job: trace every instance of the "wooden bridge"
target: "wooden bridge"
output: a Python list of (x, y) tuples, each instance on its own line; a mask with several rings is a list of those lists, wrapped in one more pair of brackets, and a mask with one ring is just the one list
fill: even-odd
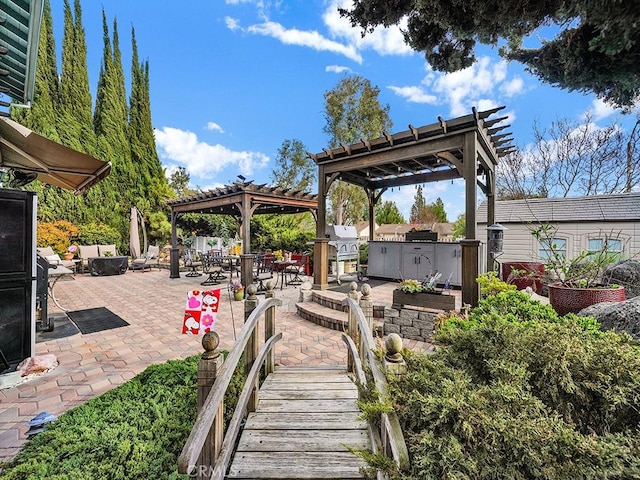
[[(382, 365), (374, 353), (375, 345), (372, 333), (371, 318), (366, 317), (355, 298), (346, 298), (344, 304), (349, 308), (349, 335), (343, 334), (349, 353), (348, 365), (332, 367), (276, 367), (273, 347), (282, 337), (281, 333), (276, 334), (276, 307), (282, 302), (272, 297), (258, 304), (253, 284), (248, 290), (249, 296), (245, 301), (246, 321), (235, 345), (224, 362), (216, 350), (218, 342), (216, 333), (208, 334), (203, 340), (205, 351), (199, 364), (198, 377), (198, 414), (195, 424), (179, 459), (179, 472), (191, 474), (203, 479), (361, 479), (367, 464), (349, 449), (383, 453), (394, 459), (400, 469), (408, 469), (408, 455), (397, 418), (392, 412), (371, 423), (361, 420), (357, 402), (359, 394), (355, 381), (363, 385), (373, 381), (378, 391), (385, 393), (387, 385)], [(244, 352), (245, 384), (232, 418), (223, 436), (223, 399), (235, 369)], [(257, 325), (264, 316), (264, 344), (259, 350)], [(262, 385), (258, 385), (263, 365), (264, 371)], [(367, 379), (363, 363), (372, 374)]]

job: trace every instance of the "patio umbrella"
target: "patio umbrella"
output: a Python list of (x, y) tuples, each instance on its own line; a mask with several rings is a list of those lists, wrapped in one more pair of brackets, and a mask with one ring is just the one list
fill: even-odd
[(140, 258), (142, 255), (140, 243), (139, 229), (138, 218), (138, 213), (137, 209), (134, 205), (131, 209), (130, 228), (130, 249), (133, 260), (134, 259)]

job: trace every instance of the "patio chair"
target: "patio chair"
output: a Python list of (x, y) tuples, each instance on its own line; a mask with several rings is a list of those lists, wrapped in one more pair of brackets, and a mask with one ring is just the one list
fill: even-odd
[(295, 260), (296, 263), (290, 265), (285, 268), (285, 274), (287, 275), (288, 279), (286, 283), (288, 285), (299, 285), (303, 283), (302, 277), (301, 276), (305, 275), (305, 268), (308, 261), (309, 254), (292, 254), (292, 260)]
[(151, 270), (151, 266), (155, 266), (160, 269), (159, 261), (160, 247), (152, 245), (148, 247), (147, 252), (145, 256), (137, 258), (131, 261), (131, 268), (134, 270), (141, 270), (144, 274), (144, 270), (147, 269)]
[(38, 247), (37, 250), (38, 254), (46, 259), (50, 266), (54, 267), (58, 265), (61, 265), (72, 270), (75, 274), (76, 268), (76, 263), (72, 260), (64, 260), (57, 254), (53, 251), (52, 247)]
[(227, 279), (223, 272), (223, 258), (220, 250), (211, 250), (209, 253), (204, 255), (203, 260), (203, 269), (204, 273), (208, 274), (208, 278), (204, 281), (200, 285), (207, 286), (219, 284), (221, 279)]
[(263, 254), (259, 254), (254, 257), (253, 279), (257, 286), (258, 293), (266, 291), (265, 280), (273, 279), (273, 270), (275, 257), (273, 255)]
[(99, 256), (118, 256), (115, 243), (110, 245), (98, 245), (98, 248)]
[(203, 262), (196, 259), (196, 253), (188, 249), (184, 251), (184, 265), (191, 270), (184, 276), (189, 277), (193, 277), (202, 276), (202, 273), (197, 270), (198, 267), (202, 267)]
[(92, 257), (99, 257), (98, 245), (85, 245), (87, 246), (80, 245), (78, 248), (78, 255), (80, 259), (80, 271), (84, 273), (88, 268), (89, 270), (88, 259)]

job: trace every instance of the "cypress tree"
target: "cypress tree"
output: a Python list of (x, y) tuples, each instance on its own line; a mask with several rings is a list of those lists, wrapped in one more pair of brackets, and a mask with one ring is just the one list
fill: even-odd
[(169, 186), (157, 154), (151, 118), (149, 91), (149, 63), (139, 64), (135, 31), (132, 27), (132, 41), (131, 92), (129, 110), (129, 126), (132, 164), (138, 175), (139, 190), (143, 193), (136, 201), (136, 205), (144, 212), (164, 209), (164, 199), (169, 197), (171, 193)]
[(82, 152), (94, 155), (95, 145), (95, 136), (93, 132), (91, 119), (92, 101), (88, 80), (87, 57), (85, 34), (82, 24), (82, 13), (79, 0), (74, 0), (74, 13), (72, 14), (68, 0), (64, 0), (64, 32), (62, 54), (62, 71), (60, 85), (59, 123), (58, 128), (63, 144)]

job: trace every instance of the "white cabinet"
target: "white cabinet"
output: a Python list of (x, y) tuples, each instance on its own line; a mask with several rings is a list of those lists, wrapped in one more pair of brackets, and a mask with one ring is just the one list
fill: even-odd
[(448, 278), (451, 286), (461, 286), (462, 273), (461, 248), (460, 243), (434, 242), (389, 242), (374, 241), (369, 242), (368, 271), (368, 276), (392, 279), (414, 279), (424, 281), (437, 272), (442, 274), (438, 281), (440, 285), (444, 284)]
[(368, 243), (368, 262), (367, 275), (375, 277), (382, 277), (392, 279), (396, 279), (400, 278), (401, 255), (401, 243), (397, 242), (377, 242), (373, 241)]
[(459, 243), (436, 243), (436, 263), (435, 267), (438, 272), (442, 274), (438, 282), (444, 284), (449, 278), (450, 286), (461, 286), (461, 280), (462, 258), (461, 247)]
[(435, 243), (423, 243), (411, 242), (402, 244), (402, 277), (405, 279), (414, 279), (422, 281), (428, 279), (435, 270)]

